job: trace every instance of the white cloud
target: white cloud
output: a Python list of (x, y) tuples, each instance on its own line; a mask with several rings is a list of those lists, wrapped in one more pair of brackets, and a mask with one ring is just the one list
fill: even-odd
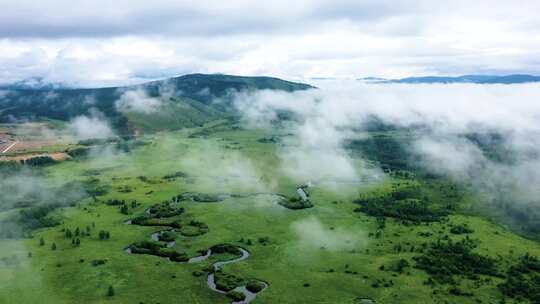
[(352, 231), (349, 226), (347, 229), (331, 227), (325, 227), (318, 218), (313, 216), (293, 222), (291, 227), (297, 237), (298, 246), (308, 249), (324, 249), (333, 251), (361, 249), (367, 245), (367, 238), (365, 232), (356, 230)]
[(67, 130), (69, 131), (79, 139), (104, 138), (112, 137), (114, 134), (108, 122), (102, 118), (98, 113), (93, 113), (88, 116), (84, 115), (78, 116), (71, 120), (67, 125)]
[(159, 110), (162, 103), (158, 98), (149, 97), (145, 91), (141, 89), (137, 90), (130, 90), (123, 93), (120, 97), (115, 103), (117, 110), (121, 112), (137, 112), (146, 114), (153, 113)]
[[(432, 1), (335, 1), (306, 0), (298, 2), (280, 1), (265, 4), (246, 1), (234, 1), (230, 3), (161, 1), (149, 5), (144, 1), (117, 1), (105, 4), (94, 1), (79, 1), (77, 7), (68, 2), (3, 1), (0, 13), (0, 66), (0, 82), (11, 82), (38, 75), (50, 81), (86, 86), (116, 85), (193, 72), (217, 72), (252, 75), (265, 74), (295, 79), (314, 76), (352, 77), (369, 75), (391, 77), (427, 74), (510, 73), (520, 72), (540, 73), (540, 37), (537, 33), (540, 23), (534, 12), (540, 9), (540, 4), (529, 1), (453, 1), (449, 3), (436, 3)], [(70, 7), (70, 14), (62, 13), (65, 7)]]
[[(421, 158), (425, 167), (437, 173), (448, 174), (461, 182), (473, 184), (475, 188), (488, 193), (498, 189), (508, 189), (529, 200), (538, 197), (534, 181), (540, 180), (540, 141), (540, 106), (538, 99), (540, 88), (539, 84), (505, 85), (476, 85), (466, 84), (444, 85), (399, 85), (393, 84), (373, 85), (350, 81), (320, 81), (319, 89), (289, 93), (266, 91), (238, 95), (235, 101), (248, 126), (268, 127), (270, 122), (279, 112), (286, 111), (293, 113), (295, 118), (286, 131), (294, 136), (285, 140), (278, 150), (284, 172), (298, 182), (333, 180), (338, 181), (362, 181), (362, 175), (377, 178), (378, 172), (361, 167), (345, 148), (347, 140), (356, 138), (368, 118), (375, 116), (387, 123), (403, 127), (415, 127), (410, 151)], [(510, 160), (501, 162), (491, 159), (478, 143), (462, 135), (471, 133), (484, 134), (500, 134), (499, 144)]]

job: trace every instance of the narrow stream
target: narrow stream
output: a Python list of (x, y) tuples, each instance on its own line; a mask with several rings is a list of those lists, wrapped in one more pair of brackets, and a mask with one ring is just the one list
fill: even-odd
[[(221, 269), (225, 265), (238, 262), (246, 259), (251, 255), (245, 248), (237, 247), (241, 252), (241, 256), (230, 260), (216, 262), (212, 265), (213, 271), (207, 275), (207, 282), (208, 288), (221, 294), (227, 294), (227, 292), (217, 289), (215, 281), (215, 273)], [(232, 304), (245, 304), (249, 303), (255, 299), (257, 294), (265, 290), (268, 286), (267, 282), (258, 281), (264, 285), (263, 289), (256, 293), (247, 290), (246, 286), (238, 286), (232, 290), (245, 294), (245, 299), (241, 301), (233, 301)], [(287, 198), (283, 195), (278, 193), (268, 193), (260, 192), (262, 193), (240, 194), (233, 194), (227, 193), (217, 194), (216, 202), (229, 198), (243, 198), (262, 195), (270, 195), (282, 198)], [(184, 200), (190, 200), (195, 201), (195, 196), (198, 193), (189, 192), (185, 192), (174, 198), (171, 204), (177, 204)], [(198, 263), (207, 259), (212, 255), (212, 251), (209, 248), (204, 254), (190, 258), (187, 263)], [(301, 186), (296, 188), (297, 193), (302, 201), (309, 201), (309, 193), (304, 189), (309, 186)], [(161, 234), (168, 231), (174, 231), (174, 229), (166, 229), (152, 233), (150, 237), (154, 241), (160, 241)], [(166, 247), (171, 248), (176, 245), (176, 241), (166, 242)], [(133, 249), (129, 246), (123, 250), (130, 255)], [(149, 207), (143, 212), (147, 215), (152, 216)], [(130, 225), (132, 224), (132, 220), (128, 220), (123, 223)]]
[[(210, 289), (214, 291), (219, 293), (226, 294), (227, 292), (220, 290), (216, 288), (215, 277), (215, 272), (221, 269), (222, 266), (233, 263), (241, 261), (247, 259), (251, 254), (243, 248), (239, 247), (238, 248), (243, 254), (239, 257), (231, 260), (223, 261), (219, 261), (213, 264), (213, 268), (214, 272), (209, 274), (207, 278), (207, 284)], [(257, 293), (250, 292), (245, 286), (239, 286), (232, 290), (243, 293), (245, 295), (245, 299), (241, 301), (233, 301), (232, 304), (245, 304), (249, 303), (255, 299), (258, 293), (262, 292), (268, 287), (267, 283), (261, 281), (264, 285), (263, 289)], [(209, 253), (208, 257), (212, 254), (209, 249)]]
[[(174, 232), (174, 229), (168, 229), (164, 230), (158, 231), (152, 234), (151, 237), (152, 240), (157, 242), (161, 240), (159, 238), (162, 233), (171, 231)], [(169, 242), (165, 242), (167, 248), (171, 248), (175, 246), (176, 245), (176, 241), (171, 241)]]
[[(216, 288), (215, 277), (215, 272), (221, 269), (225, 265), (241, 261), (246, 259), (251, 255), (245, 248), (237, 247), (241, 252), (242, 256), (229, 260), (215, 262), (212, 266), (213, 268), (213, 272), (209, 273), (207, 277), (207, 284), (210, 290), (223, 294), (227, 294), (227, 292)], [(245, 299), (241, 301), (233, 301), (232, 304), (248, 304), (256, 298), (257, 294), (265, 290), (268, 286), (267, 282), (259, 281), (265, 286), (262, 290), (256, 293), (247, 290), (246, 286), (238, 286), (232, 290), (245, 294)], [(206, 253), (202, 255), (193, 257), (188, 260), (188, 263), (198, 263), (207, 259), (212, 255), (212, 251), (209, 248)], [(161, 234), (167, 231), (174, 231), (174, 229), (165, 229), (152, 233), (150, 237), (154, 241), (160, 241), (159, 238)], [(166, 242), (166, 247), (171, 248), (176, 245), (176, 241), (172, 241), (170, 242)], [(123, 250), (128, 254), (132, 254), (131, 247), (129, 246)], [(126, 224), (132, 224), (130, 220), (123, 222)]]

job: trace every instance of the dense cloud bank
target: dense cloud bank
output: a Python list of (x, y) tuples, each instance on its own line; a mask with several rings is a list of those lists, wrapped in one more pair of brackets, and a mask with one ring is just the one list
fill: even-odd
[(379, 76), (389, 78), (426, 75), (438, 75), (540, 73), (538, 51), (540, 44), (537, 31), (540, 25), (535, 12), (540, 10), (538, 1), (517, 0), (512, 2), (488, 0), (439, 2), (420, 0), (351, 0), (329, 1), (317, 0), (257, 2), (251, 1), (183, 1), (161, 0), (150, 3), (142, 0), (100, 1), (78, 1), (76, 6), (68, 0), (46, 1), (5, 1), (0, 12), (0, 64), (2, 68), (0, 83), (55, 84), (82, 86), (118, 85), (196, 72), (259, 75), (263, 74), (299, 79), (305, 77), (348, 77)]
[[(337, 82), (325, 81), (318, 84), (320, 89), (290, 93), (265, 91), (237, 95), (236, 106), (243, 114), (244, 122), (250, 126), (266, 127), (285, 113), (292, 118), (289, 123), (297, 145), (291, 149), (289, 145), (279, 151), (285, 167), (294, 168), (293, 172), (308, 172), (313, 179), (328, 177), (353, 179), (365, 171), (354, 165), (355, 161), (344, 147), (345, 141), (365, 136), (365, 126), (375, 117), (384, 123), (397, 128), (410, 130), (412, 143), (407, 148), (410, 153), (420, 157), (423, 166), (434, 173), (447, 175), (464, 184), (473, 185), (477, 190), (487, 194), (497, 195), (503, 189), (515, 195), (514, 200), (537, 201), (538, 194), (537, 183), (540, 179), (540, 138), (540, 105), (538, 101), (540, 86), (534, 84), (514, 85), (472, 85), (466, 84), (444, 85), (372, 85), (355, 82)], [(494, 148), (500, 155), (496, 158), (492, 154)]]

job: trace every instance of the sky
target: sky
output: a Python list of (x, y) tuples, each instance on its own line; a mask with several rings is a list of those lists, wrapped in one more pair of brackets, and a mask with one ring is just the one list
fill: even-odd
[(372, 76), (391, 78), (427, 75), (495, 74), (527, 73), (540, 75), (540, 19), (536, 16), (540, 8), (540, 1), (458, 0), (451, 1), (397, 0), (344, 0), (250, 1), (179, 1), (163, 0), (147, 1), (137, 0), (93, 1), (42, 0), (0, 0), (0, 83), (11, 83), (38, 76), (48, 82), (87, 87), (127, 84), (191, 73), (223, 73), (243, 75), (268, 75), (294, 80), (322, 77), (354, 78)]

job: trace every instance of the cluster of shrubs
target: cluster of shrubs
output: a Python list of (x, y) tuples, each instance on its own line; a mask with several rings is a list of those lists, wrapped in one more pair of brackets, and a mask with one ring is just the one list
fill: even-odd
[(405, 259), (402, 258), (398, 260), (392, 263), (391, 263), (389, 267), (387, 267), (387, 270), (395, 272), (401, 274), (405, 271), (404, 270), (410, 267), (410, 263)]
[(185, 236), (197, 236), (202, 235), (208, 232), (208, 225), (202, 222), (194, 220), (190, 220), (187, 224), (181, 226), (180, 233)]
[(222, 201), (225, 199), (225, 195), (213, 194), (207, 194), (191, 192), (184, 192), (172, 198), (172, 202), (188, 201), (203, 202), (203, 203), (218, 202)]
[(162, 202), (164, 203), (154, 205), (149, 208), (148, 213), (152, 216), (150, 217), (159, 218), (166, 218), (180, 215), (184, 212), (184, 208), (173, 206), (168, 202)]
[(70, 157), (75, 158), (79, 158), (86, 157), (88, 154), (90, 150), (90, 148), (86, 146), (82, 146), (78, 147), (73, 147), (66, 150), (65, 151)]
[(163, 179), (168, 180), (173, 180), (177, 178), (185, 178), (189, 176), (185, 173), (180, 171), (177, 171), (177, 172), (163, 176)]
[(71, 239), (71, 242), (74, 247), (79, 247), (81, 243), (80, 237), (90, 236), (91, 234), (91, 230), (90, 226), (87, 226), (85, 230), (81, 230), (78, 226), (75, 229), (73, 233), (70, 228), (63, 229), (64, 234), (66, 238)]
[(450, 232), (453, 234), (469, 234), (474, 232), (475, 231), (471, 228), (469, 228), (467, 224), (461, 224), (451, 227)]
[(132, 219), (131, 222), (132, 224), (144, 226), (169, 226), (175, 228), (181, 228), (182, 225), (179, 219), (173, 218), (180, 215), (184, 212), (184, 208), (171, 205), (168, 201), (163, 203), (154, 205), (147, 210), (146, 214), (137, 217)]
[(179, 252), (175, 250), (170, 248), (166, 248), (166, 245), (160, 242), (148, 241), (140, 241), (142, 242), (135, 243), (130, 246), (131, 253), (136, 254), (145, 254), (169, 258), (171, 261), (178, 262), (186, 262), (190, 259), (185, 252)]
[(228, 292), (234, 289), (242, 284), (243, 280), (235, 275), (226, 273), (220, 270), (219, 270), (215, 272), (214, 277), (215, 282), (216, 286), (217, 289)]
[(83, 182), (83, 186), (85, 190), (89, 195), (94, 197), (97, 196), (102, 196), (108, 193), (109, 193), (112, 188), (110, 185), (106, 184), (102, 184), (98, 178), (90, 178)]
[(241, 238), (241, 239), (237, 241), (240, 243), (241, 243), (245, 244), (249, 246), (252, 246), (253, 245), (253, 241), (252, 240), (248, 238), (248, 239)]
[(251, 292), (253, 293), (257, 293), (263, 290), (266, 286), (264, 283), (256, 280), (251, 280), (253, 281), (249, 281), (246, 285), (246, 289)]
[(176, 234), (172, 231), (162, 231), (158, 236), (158, 240), (162, 242), (171, 242), (175, 241), (176, 237)]
[(374, 288), (378, 288), (382, 286), (383, 287), (388, 288), (394, 286), (394, 284), (393, 280), (387, 280), (384, 278), (380, 278), (382, 279), (377, 279), (372, 282), (371, 287)]
[(43, 227), (52, 227), (60, 224), (59, 218), (49, 215), (51, 211), (52, 211), (63, 206), (62, 204), (51, 203), (46, 205), (32, 207), (21, 210), (19, 214), (20, 218), (20, 222), (23, 222), (30, 229), (35, 229)]
[(99, 239), (102, 240), (108, 240), (110, 237), (110, 233), (108, 231), (102, 230), (101, 230), (98, 235), (99, 235)]
[(63, 230), (64, 233), (66, 238), (70, 238), (82, 236), (82, 237), (91, 235), (91, 227), (87, 225), (85, 230), (83, 230), (78, 227), (75, 228), (74, 232), (70, 231), (72, 230), (68, 228), (64, 229)]
[(230, 290), (226, 295), (235, 302), (237, 302), (244, 301), (246, 297), (244, 293), (234, 290)]
[(211, 247), (210, 250), (213, 252), (211, 253), (220, 254), (227, 253), (235, 255), (242, 255), (242, 251), (239, 248), (239, 247), (229, 244), (219, 244)]
[[(123, 204), (120, 209), (120, 212), (127, 215), (129, 212), (128, 206), (127, 204)], [(136, 200), (133, 200), (131, 203), (131, 208), (134, 209), (138, 206), (138, 204)]]
[(197, 202), (201, 202), (205, 203), (210, 202), (219, 202), (224, 200), (224, 198), (218, 195), (208, 194), (197, 194), (192, 197), (193, 201)]
[(90, 138), (92, 139), (87, 139), (81, 140), (76, 144), (83, 146), (90, 146), (103, 145), (105, 144), (118, 142), (121, 139), (117, 138)]
[(155, 218), (147, 215), (143, 215), (143, 216), (136, 217), (131, 220), (131, 223), (135, 225), (146, 226), (168, 226), (174, 228), (181, 228), (182, 226), (180, 221), (176, 219), (169, 219)]
[[(112, 199), (110, 199), (105, 202), (107, 205), (114, 206), (120, 206), (120, 209), (119, 209), (122, 214), (129, 214), (129, 208), (127, 202), (124, 200)], [(136, 208), (138, 206), (138, 202), (136, 200), (132, 200), (130, 204), (132, 209)]]
[(271, 137), (267, 137), (259, 138), (257, 141), (260, 143), (270, 143), (272, 144), (279, 143), (280, 140), (279, 137), (275, 136), (269, 136)]
[(104, 259), (95, 259), (91, 261), (90, 264), (95, 267), (98, 266), (103, 265), (108, 261)]
[(289, 198), (281, 197), (278, 203), (279, 204), (284, 207), (289, 209), (296, 210), (310, 208), (314, 206), (312, 202), (308, 199), (309, 200), (303, 200), (297, 197), (287, 197)]
[(129, 193), (133, 191), (133, 188), (127, 185), (122, 185), (117, 188), (117, 191), (121, 193)]
[(110, 199), (105, 202), (105, 203), (110, 206), (116, 206), (125, 205), (126, 203), (126, 201), (125, 200), (111, 199)]
[(32, 157), (23, 161), (20, 161), (27, 165), (32, 166), (41, 166), (48, 165), (56, 163), (56, 162), (52, 157), (48, 156), (35, 156), (37, 157)]
[(0, 168), (4, 168), (15, 169), (19, 168), (21, 165), (34, 166), (43, 166), (52, 164), (56, 163), (56, 159), (55, 161), (52, 157), (45, 155), (39, 155), (41, 156), (36, 156), (26, 159), (22, 159), (18, 161), (16, 160), (12, 161), (0, 162)]

